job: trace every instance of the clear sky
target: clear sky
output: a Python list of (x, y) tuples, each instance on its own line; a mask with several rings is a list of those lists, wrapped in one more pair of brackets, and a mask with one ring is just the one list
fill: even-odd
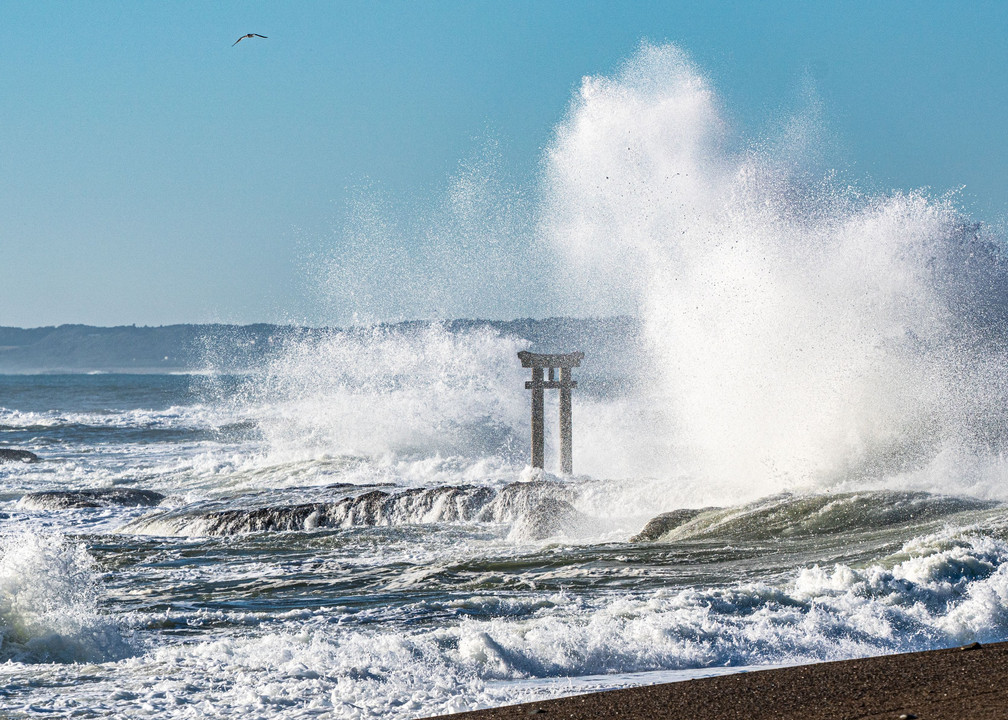
[[(534, 195), (543, 149), (585, 75), (611, 74), (643, 41), (676, 43), (707, 74), (732, 120), (753, 137), (799, 101), (803, 86), (815, 85), (836, 164), (880, 188), (962, 189), (956, 201), (975, 218), (1000, 226), (1008, 214), (1008, 3), (864, 2), (444, 2), (64, 2), (4, 0), (0, 16), (0, 325), (295, 321), (344, 324), (353, 318), (353, 307), (321, 301), (319, 269), (364, 230), (350, 222), (363, 197), (380, 197), (398, 213), (425, 214), (467, 166), (491, 154), (512, 185)], [(486, 303), (442, 307), (445, 315), (515, 316), (551, 314), (537, 300), (493, 304), (495, 289), (487, 288)], [(416, 229), (390, 234), (388, 251), (409, 257), (412, 244), (424, 241)], [(395, 316), (426, 315), (401, 291)], [(250, 32), (269, 36), (231, 44)]]

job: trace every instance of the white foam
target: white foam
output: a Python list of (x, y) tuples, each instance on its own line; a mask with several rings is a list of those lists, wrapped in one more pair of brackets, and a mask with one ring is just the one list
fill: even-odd
[[(651, 350), (640, 364), (659, 369), (647, 382), (642, 414), (626, 413), (624, 424), (603, 436), (618, 462), (605, 468), (605, 457), (591, 457), (592, 465), (611, 477), (626, 460), (620, 446), (634, 448), (652, 476), (688, 474), (709, 491), (741, 501), (796, 487), (902, 474), (926, 466), (947, 450), (994, 460), (1005, 447), (1007, 362), (992, 337), (1004, 337), (1005, 262), (996, 240), (968, 226), (949, 198), (932, 199), (922, 192), (865, 195), (848, 186), (805, 154), (817, 120), (799, 117), (776, 141), (748, 146), (729, 131), (717, 94), (699, 71), (677, 47), (644, 45), (615, 77), (586, 77), (548, 151), (541, 231), (576, 268), (563, 282), (576, 290), (578, 303), (596, 312), (639, 311)], [(1001, 463), (984, 462), (987, 488), (1004, 487), (1007, 478)], [(944, 477), (945, 486), (977, 491), (977, 477)]]
[(0, 426), (17, 429), (41, 429), (75, 425), (97, 428), (193, 428), (210, 429), (222, 424), (220, 414), (221, 408), (199, 404), (155, 409), (140, 408), (117, 411), (91, 412), (25, 411), (0, 407)]
[[(949, 530), (915, 539), (889, 561), (858, 568), (843, 565), (803, 568), (778, 585), (760, 582), (593, 597), (562, 592), (515, 597), (477, 593), (444, 606), (455, 614), (434, 626), (415, 625), (392, 614), (377, 612), (384, 622), (359, 624), (337, 607), (295, 611), (270, 618), (228, 612), (230, 631), (202, 636), (194, 642), (168, 638), (150, 646), (148, 653), (105, 665), (77, 687), (75, 698), (97, 711), (110, 707), (111, 688), (130, 696), (144, 712), (165, 718), (184, 717), (194, 708), (253, 717), (296, 717), (314, 714), (367, 718), (405, 718), (522, 701), (586, 689), (624, 686), (680, 672), (690, 676), (737, 668), (819, 661), (1002, 639), (1008, 629), (1008, 545), (989, 536)], [(62, 699), (34, 690), (37, 706), (58, 710)]]
[(58, 534), (40, 534), (26, 531), (4, 538), (0, 547), (0, 628), (2, 635), (0, 654), (5, 659), (31, 663), (50, 662), (98, 662), (121, 656), (129, 651), (116, 623), (99, 609), (101, 590), (95, 563), (82, 544), (73, 542)]

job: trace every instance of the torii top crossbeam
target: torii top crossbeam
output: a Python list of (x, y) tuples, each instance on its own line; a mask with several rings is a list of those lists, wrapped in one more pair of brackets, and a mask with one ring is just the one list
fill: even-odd
[(579, 352), (564, 354), (544, 354), (534, 353), (527, 351), (522, 351), (517, 354), (524, 368), (571, 368), (580, 366), (581, 361), (584, 357), (584, 352)]

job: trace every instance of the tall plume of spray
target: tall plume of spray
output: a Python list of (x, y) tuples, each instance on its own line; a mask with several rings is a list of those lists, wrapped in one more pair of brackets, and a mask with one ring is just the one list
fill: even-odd
[(431, 188), (430, 196), (397, 196), (376, 183), (354, 188), (346, 199), (345, 213), (324, 248), (310, 253), (304, 271), (319, 321), (325, 324), (361, 325), (398, 320), (476, 318), (511, 319), (549, 307), (549, 300), (539, 297), (546, 291), (528, 292), (521, 289), (548, 287), (549, 267), (540, 270), (531, 238), (531, 202), (505, 165), (500, 144), (488, 130), (486, 137), (475, 138), (472, 153), (461, 161), (443, 186)]
[(643, 45), (616, 77), (586, 77), (547, 153), (541, 232), (577, 269), (570, 282), (586, 306), (608, 302), (637, 309), (657, 376), (646, 390), (675, 449), (655, 473), (674, 472), (700, 480), (696, 502), (725, 502), (785, 489), (875, 483), (992, 494), (1006, 474), (1000, 462), (1008, 426), (1004, 336), (1008, 271), (999, 241), (966, 224), (948, 199), (934, 201), (917, 192), (871, 196), (841, 185), (830, 173), (812, 174), (801, 156), (811, 124), (796, 120), (778, 143), (738, 150), (711, 86), (677, 47)]
[[(468, 468), (445, 483), (494, 475), (498, 467), (517, 463), (528, 443), (521, 370), (515, 354), (524, 346), (517, 338), (505, 337), (490, 328), (464, 323), (452, 330), (446, 322), (458, 318), (514, 318), (527, 311), (526, 274), (532, 250), (528, 202), (503, 166), (498, 143), (490, 136), (478, 139), (472, 155), (461, 162), (446, 184), (429, 196), (398, 198), (375, 184), (356, 189), (348, 199), (347, 211), (325, 247), (309, 255), (304, 272), (314, 296), (315, 321), (351, 329), (323, 331), (292, 339), (252, 376), (244, 401), (261, 405), (257, 423), (269, 445), (268, 461), (284, 462), (322, 455), (377, 458), (394, 467), (398, 461), (417, 462), (417, 474), (431, 473), (426, 482), (439, 482), (424, 460), (433, 456), (447, 466)], [(381, 326), (380, 321), (411, 320), (399, 327)]]

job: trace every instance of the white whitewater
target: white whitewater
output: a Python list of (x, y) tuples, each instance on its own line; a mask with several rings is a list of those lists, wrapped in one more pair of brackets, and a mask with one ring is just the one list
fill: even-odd
[(643, 319), (656, 376), (648, 387), (660, 412), (653, 418), (672, 447), (663, 464), (650, 469), (701, 478), (707, 491), (685, 501), (709, 503), (726, 493), (748, 498), (789, 488), (824, 488), (875, 481), (895, 485), (1005, 497), (1003, 452), (1008, 416), (1005, 341), (1008, 280), (1002, 240), (965, 221), (948, 198), (932, 199), (917, 191), (868, 196), (817, 166), (807, 149), (815, 144), (815, 118), (796, 117), (774, 140), (748, 144), (733, 136), (713, 88), (678, 48), (644, 45), (615, 78), (586, 77), (548, 152), (542, 230), (578, 269), (571, 281), (598, 308), (633, 307)]

